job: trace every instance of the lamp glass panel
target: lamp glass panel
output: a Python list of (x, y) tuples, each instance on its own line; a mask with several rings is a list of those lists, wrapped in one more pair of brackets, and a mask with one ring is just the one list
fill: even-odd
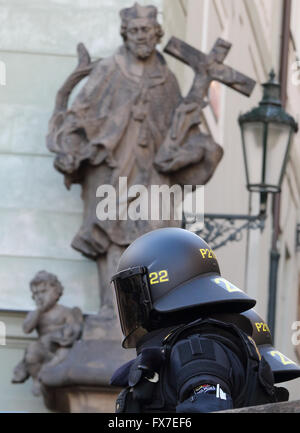
[(282, 170), (285, 159), (290, 137), (291, 127), (287, 125), (280, 124), (270, 123), (268, 128), (267, 151), (266, 159), (265, 178), (265, 183), (268, 185), (273, 185), (276, 187), (280, 187), (279, 183)]
[(264, 135), (264, 123), (255, 122), (243, 123), (243, 131), (245, 151), (246, 164), (248, 173), (248, 181), (249, 185), (254, 185), (261, 184), (262, 180), (263, 149)]

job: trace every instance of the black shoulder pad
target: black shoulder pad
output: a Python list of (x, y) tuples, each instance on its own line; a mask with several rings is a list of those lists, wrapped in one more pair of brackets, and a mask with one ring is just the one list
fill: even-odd
[(209, 377), (211, 384), (221, 384), (229, 394), (231, 390), (232, 380), (232, 371), (230, 362), (228, 356), (220, 343), (196, 334), (179, 341), (172, 348), (170, 360), (171, 371), (172, 377), (176, 378), (177, 388), (177, 393), (180, 402), (198, 385), (205, 382)]

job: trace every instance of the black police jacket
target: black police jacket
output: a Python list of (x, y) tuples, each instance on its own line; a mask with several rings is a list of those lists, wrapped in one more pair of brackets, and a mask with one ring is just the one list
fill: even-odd
[(153, 331), (142, 338), (137, 347), (137, 358), (121, 367), (113, 376), (111, 380), (112, 385), (125, 387), (118, 397), (116, 403), (116, 412), (156, 412), (203, 413), (288, 400), (288, 392), (282, 388), (275, 388), (272, 371), (266, 361), (261, 356), (255, 343), (251, 337), (232, 324), (212, 319), (200, 319), (189, 324)]

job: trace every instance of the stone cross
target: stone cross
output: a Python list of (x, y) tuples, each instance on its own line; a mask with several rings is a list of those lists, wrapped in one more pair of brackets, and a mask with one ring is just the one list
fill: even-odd
[(218, 38), (209, 54), (207, 55), (181, 40), (172, 36), (165, 48), (165, 52), (191, 67), (195, 73), (195, 80), (189, 93), (185, 100), (189, 102), (198, 102), (202, 100), (203, 107), (203, 101), (206, 95), (211, 82), (217, 81), (249, 97), (254, 89), (256, 82), (247, 76), (222, 63), (227, 56), (231, 47), (230, 43), (220, 38)]

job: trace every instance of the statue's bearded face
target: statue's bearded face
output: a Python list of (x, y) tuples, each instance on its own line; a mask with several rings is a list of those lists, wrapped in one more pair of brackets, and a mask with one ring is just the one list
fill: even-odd
[(128, 23), (126, 35), (126, 45), (135, 56), (140, 59), (144, 60), (148, 58), (153, 52), (158, 42), (157, 27), (150, 20), (142, 18), (137, 19), (133, 19)]

